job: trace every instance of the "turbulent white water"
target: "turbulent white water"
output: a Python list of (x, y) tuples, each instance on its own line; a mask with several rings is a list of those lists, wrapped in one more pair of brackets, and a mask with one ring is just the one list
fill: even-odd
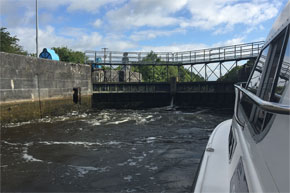
[(207, 142), (209, 136), (214, 127), (222, 121), (231, 117), (222, 112), (218, 113), (211, 109), (204, 109), (182, 110), (174, 106), (168, 107), (143, 110), (101, 110), (88, 113), (73, 112), (63, 116), (55, 117), (47, 117), (33, 121), (6, 125), (1, 127), (1, 170), (4, 190), (8, 192), (35, 191), (35, 187), (48, 192), (62, 191), (67, 192), (175, 192), (182, 190), (189, 193), (192, 182), (192, 177)]

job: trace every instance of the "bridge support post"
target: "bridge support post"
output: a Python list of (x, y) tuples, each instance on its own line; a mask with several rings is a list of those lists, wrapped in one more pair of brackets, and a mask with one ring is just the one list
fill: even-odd
[(177, 83), (176, 77), (171, 77), (170, 80), (170, 92), (171, 96), (174, 96), (176, 93), (176, 81)]
[(205, 81), (207, 81), (207, 64), (205, 62)]
[(193, 74), (192, 69), (193, 65), (191, 63), (191, 83), (193, 81), (192, 76)]

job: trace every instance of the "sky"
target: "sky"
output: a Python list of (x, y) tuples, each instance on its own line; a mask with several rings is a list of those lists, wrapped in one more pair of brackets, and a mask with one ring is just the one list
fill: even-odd
[[(112, 51), (170, 51), (170, 52), (191, 50), (265, 40), (271, 27), (279, 13), (286, 4), (287, 0), (174, 0), (38, 0), (39, 30), (39, 53), (44, 47), (48, 48), (66, 46), (71, 49), (80, 51), (91, 50), (100, 50), (105, 47)], [(1, 15), (0, 19), (1, 27), (6, 27), (9, 32), (20, 40), (19, 44), (30, 53), (35, 53), (35, 0), (0, 0)]]

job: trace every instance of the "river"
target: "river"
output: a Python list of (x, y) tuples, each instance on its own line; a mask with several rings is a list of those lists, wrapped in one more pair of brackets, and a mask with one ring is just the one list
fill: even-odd
[(7, 192), (144, 192), (191, 192), (193, 181), (200, 159), (212, 130), (221, 122), (232, 117), (232, 111), (228, 109), (195, 109), (187, 110), (166, 108), (146, 109), (144, 110), (109, 110), (89, 111), (85, 113), (72, 112), (64, 116), (50, 118), (46, 117), (35, 121), (5, 125), (1, 125), (1, 192)]

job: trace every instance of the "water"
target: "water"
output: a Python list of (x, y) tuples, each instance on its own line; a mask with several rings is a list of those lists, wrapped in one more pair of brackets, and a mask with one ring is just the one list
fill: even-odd
[(230, 110), (199, 109), (191, 110), (182, 110), (166, 108), (145, 110), (104, 110), (80, 114), (74, 112), (64, 116), (43, 119), (29, 122), (6, 125), (1, 127), (1, 183), (2, 191), (21, 192), (69, 192), (73, 191), (80, 192), (190, 192), (196, 170), (209, 136), (215, 126), (224, 120), (231, 118), (232, 114)]

